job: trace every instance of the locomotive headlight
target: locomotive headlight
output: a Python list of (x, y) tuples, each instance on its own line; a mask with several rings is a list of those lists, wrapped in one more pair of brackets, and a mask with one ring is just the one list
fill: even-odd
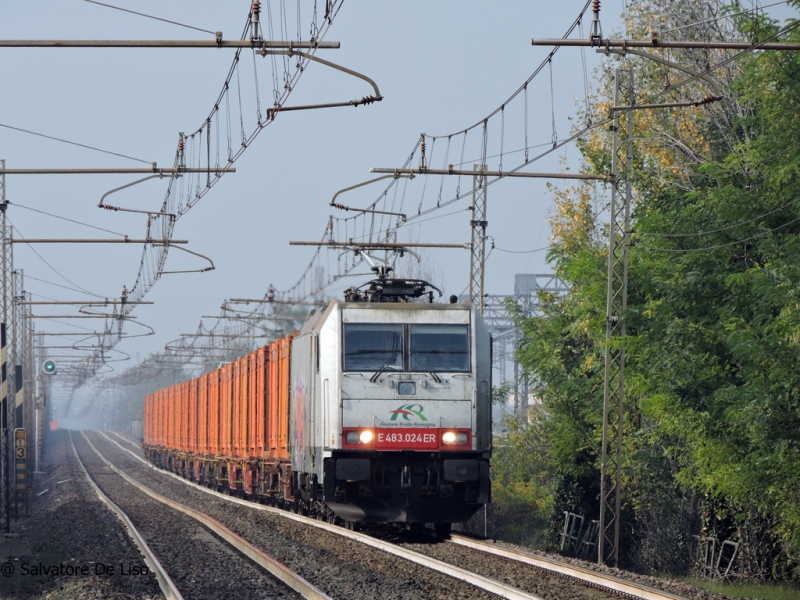
[(442, 434), (442, 441), (443, 445), (458, 446), (462, 446), (467, 445), (468, 441), (468, 435), (464, 432), (460, 432), (448, 431)]
[(348, 431), (346, 434), (346, 443), (350, 445), (353, 445), (358, 443), (359, 439), (358, 432), (354, 431)]
[(363, 444), (367, 444), (371, 443), (373, 439), (373, 435), (372, 431), (368, 430), (362, 430), (358, 437), (359, 441)]

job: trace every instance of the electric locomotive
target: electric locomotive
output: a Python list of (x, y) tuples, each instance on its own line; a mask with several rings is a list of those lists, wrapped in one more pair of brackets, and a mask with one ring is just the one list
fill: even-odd
[(293, 493), (307, 506), (324, 507), (349, 523), (366, 522), (435, 523), (439, 533), (446, 533), (453, 522), (463, 522), (490, 500), (489, 460), (491, 451), (491, 337), (475, 306), (469, 303), (433, 303), (433, 286), (423, 281), (382, 277), (360, 288), (345, 291), (345, 301), (334, 300), (325, 308), (309, 316), (292, 342), (290, 434)]

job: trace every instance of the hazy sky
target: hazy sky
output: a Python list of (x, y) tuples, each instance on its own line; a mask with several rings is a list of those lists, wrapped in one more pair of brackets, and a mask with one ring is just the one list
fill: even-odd
[[(292, 286), (307, 264), (314, 250), (287, 246), (290, 240), (319, 240), (333, 210), (328, 204), (336, 191), (371, 178), (369, 167), (401, 167), (422, 133), (447, 136), (482, 120), (523, 83), (550, 50), (529, 45), (532, 37), (560, 37), (582, 9), (583, 0), (558, 2), (410, 1), (400, 3), (346, 0), (326, 39), (341, 42), (341, 49), (321, 51), (317, 55), (374, 78), (385, 99), (374, 105), (280, 114), (222, 179), (177, 225), (174, 238), (190, 240), (189, 249), (211, 257), (217, 269), (203, 274), (164, 275), (146, 298), (156, 305), (139, 307), (133, 314), (156, 330), (156, 335), (122, 341), (118, 349), (140, 358), (197, 327), (201, 315), (216, 315), (224, 298), (262, 296), (270, 283), (280, 290)], [(0, 123), (171, 166), (179, 131), (196, 131), (211, 110), (230, 66), (233, 50), (109, 49), (0, 49)], [(30, 238), (115, 237), (109, 234), (26, 209), (37, 209), (139, 239), (145, 232), (145, 215), (104, 212), (96, 206), (103, 193), (138, 178), (129, 176), (8, 176), (6, 180), (10, 219), (20, 236)], [(102, 297), (118, 297), (123, 285), (132, 286), (141, 256), (141, 246), (15, 245), (14, 259), (35, 299), (84, 300), (88, 295), (53, 285), (80, 288)], [(209, 39), (209, 35), (76, 0), (43, 3), (4, 0), (0, 6), (0, 39)], [(529, 86), (527, 142), (532, 149), (568, 137), (585, 90), (581, 50), (562, 49), (548, 68)], [(489, 187), (489, 232), (500, 249), (523, 251), (546, 246), (549, 233), (545, 220), (551, 204), (544, 180), (506, 180)], [(133, 167), (146, 165), (0, 127), (0, 154), (8, 168)], [(222, 33), (226, 39), (238, 39), (251, 2), (108, 0), (112, 4)], [(312, 63), (286, 105), (349, 100), (373, 93), (367, 83)], [(487, 268), (487, 292), (494, 294), (512, 293), (514, 273), (548, 273), (544, 254), (492, 253)], [(469, 242), (468, 198), (434, 214), (457, 213), (419, 224), (408, 234), (422, 242)], [(491, 123), (491, 145), (503, 144), (503, 169), (519, 166), (525, 144), (524, 110), (519, 100), (509, 105), (503, 126)], [(462, 292), (468, 283), (469, 253), (465, 250), (438, 250), (428, 255), (442, 274), (446, 295)], [(167, 182), (153, 180), (114, 196), (114, 204), (154, 210), (162, 203)], [(425, 189), (424, 209), (449, 192), (439, 178), (417, 178), (405, 188), (407, 213), (415, 212)], [(567, 146), (526, 170), (552, 171), (579, 167), (577, 149)], [(69, 331), (102, 323), (82, 319), (62, 322), (36, 321), (39, 331)], [(605, 34), (619, 28), (622, 2), (604, 2), (602, 20)], [(341, 203), (364, 207), (383, 189), (374, 185), (338, 198)], [(199, 268), (203, 261), (172, 251), (167, 263), (168, 270)], [(446, 163), (468, 163), (476, 135), (467, 142), (465, 156), (454, 145)], [(255, 67), (265, 88), (270, 87), (268, 61), (258, 57)], [(34, 314), (69, 314), (69, 310), (35, 306)], [(782, 5), (769, 10), (779, 17), (796, 16), (796, 11)], [(584, 52), (588, 72), (599, 65), (599, 56)], [(442, 167), (444, 137), (430, 166)], [(339, 253), (332, 253), (323, 260), (335, 272)], [(246, 65), (252, 77), (252, 55), (244, 53)], [(329, 288), (333, 295), (355, 280)], [(120, 370), (132, 365), (130, 361), (113, 364)], [(301, 0), (306, 14), (313, 3)], [(269, 106), (272, 91), (263, 93)]]

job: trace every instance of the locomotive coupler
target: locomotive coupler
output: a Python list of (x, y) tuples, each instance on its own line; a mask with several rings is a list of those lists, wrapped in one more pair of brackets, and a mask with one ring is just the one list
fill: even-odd
[(411, 489), (411, 471), (408, 465), (405, 465), (401, 474), (401, 478), (400, 485), (401, 489)]

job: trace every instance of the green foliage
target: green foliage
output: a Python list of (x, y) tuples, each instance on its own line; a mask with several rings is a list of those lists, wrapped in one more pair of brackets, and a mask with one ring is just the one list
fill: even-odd
[(492, 466), (492, 488), (493, 502), (488, 509), (489, 529), (492, 536), (508, 541), (537, 548), (544, 548), (548, 528), (552, 497), (549, 472), (547, 465), (549, 449), (542, 445), (541, 427), (544, 421), (544, 414), (533, 407), (525, 417), (507, 416), (502, 423), (503, 433), (495, 436)]
[[(691, 535), (714, 533), (743, 542), (742, 564), (749, 577), (796, 577), (800, 552), (800, 289), (800, 56), (795, 52), (763, 52), (743, 55), (726, 66), (727, 99), (704, 112), (635, 117), (636, 136), (649, 142), (635, 146), (633, 232), (629, 258), (627, 327), (626, 348), (626, 413), (623, 455), (624, 537), (628, 542), (627, 566), (656, 571), (685, 572)], [(597, 518), (605, 342), (607, 247), (585, 221), (585, 192), (557, 196), (553, 221), (556, 242), (549, 256), (560, 277), (573, 285), (567, 296), (546, 299), (546, 315), (525, 322), (519, 358), (531, 380), (537, 382), (547, 417), (535, 430), (539, 444), (546, 446), (554, 533), (561, 526), (563, 509)], [(609, 141), (599, 135), (583, 140), (581, 147), (590, 169), (609, 169)], [(663, 90), (664, 70), (649, 63), (636, 68), (640, 100)], [(736, 21), (742, 39), (762, 39), (778, 31), (775, 22), (747, 16)], [(686, 52), (670, 56), (676, 62), (703, 62), (702, 54)], [(633, 2), (637, 15), (652, 15), (654, 2)], [(708, 7), (701, 0), (684, 0), (678, 8), (696, 6), (700, 15)], [(609, 71), (600, 82), (601, 97), (609, 92)], [(797, 28), (784, 39), (800, 42)], [(661, 101), (688, 99), (662, 96)]]
[(491, 399), (493, 405), (504, 406), (506, 405), (510, 397), (512, 390), (512, 383), (505, 380), (501, 385), (492, 387), (492, 394)]

